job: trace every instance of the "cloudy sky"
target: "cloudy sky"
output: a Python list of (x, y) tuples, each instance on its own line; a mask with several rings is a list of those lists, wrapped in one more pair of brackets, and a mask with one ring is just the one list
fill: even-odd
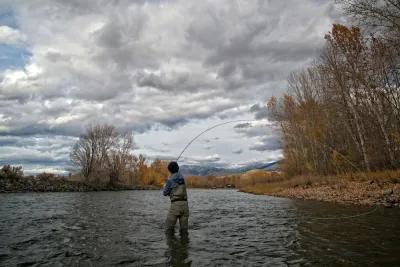
[(323, 37), (333, 23), (342, 19), (332, 0), (209, 0), (199, 1), (177, 0), (97, 0), (28, 0), (0, 0), (0, 163), (23, 165), (26, 172), (54, 171), (61, 172), (68, 170), (70, 148), (89, 123), (110, 123), (125, 131), (133, 131), (137, 148), (135, 153), (142, 153), (150, 157), (175, 158), (191, 138), (212, 125), (231, 120), (255, 120), (248, 123), (235, 123), (218, 128), (206, 134), (185, 152), (181, 162), (195, 164), (212, 164), (224, 166), (240, 165), (256, 161), (270, 162), (282, 157), (279, 133), (273, 123), (268, 121), (264, 104), (266, 99), (273, 95), (279, 96), (285, 91), (287, 75), (311, 63), (324, 43)]

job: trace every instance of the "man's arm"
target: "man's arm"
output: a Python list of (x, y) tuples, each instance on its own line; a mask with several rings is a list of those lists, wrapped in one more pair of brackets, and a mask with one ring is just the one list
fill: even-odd
[(172, 182), (171, 180), (167, 180), (167, 181), (164, 188), (163, 193), (164, 196), (169, 196), (171, 192), (172, 188)]

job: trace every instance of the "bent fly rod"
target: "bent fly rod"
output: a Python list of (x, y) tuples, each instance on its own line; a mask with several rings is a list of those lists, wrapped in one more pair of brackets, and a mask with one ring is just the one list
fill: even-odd
[[(242, 122), (254, 122), (258, 120), (246, 120), (242, 119), (240, 120), (234, 120), (228, 121), (221, 123), (216, 124), (204, 130), (197, 135), (188, 142), (179, 155), (176, 160), (178, 162), (181, 157), (185, 151), (189, 148), (191, 144), (201, 136), (206, 133), (218, 127), (228, 124)], [(337, 220), (354, 218), (363, 216), (371, 214), (377, 211), (378, 207), (376, 206), (370, 210), (369, 211), (357, 214), (343, 216), (325, 217), (321, 217), (301, 216), (301, 218), (303, 218), (313, 220)], [(338, 151), (328, 145), (327, 145), (315, 140), (312, 140), (315, 142), (320, 145), (325, 147), (341, 156), (344, 159), (352, 166), (361, 173), (363, 174), (359, 168), (344, 155)]]
[(178, 161), (182, 155), (191, 144), (202, 135), (209, 131), (210, 131), (216, 128), (227, 124), (241, 122), (252, 122), (256, 120), (231, 120), (233, 121), (229, 121), (217, 124), (212, 126), (213, 127), (208, 128), (205, 130), (201, 132), (197, 135), (191, 140), (187, 144), (183, 149), (177, 158), (176, 161)]

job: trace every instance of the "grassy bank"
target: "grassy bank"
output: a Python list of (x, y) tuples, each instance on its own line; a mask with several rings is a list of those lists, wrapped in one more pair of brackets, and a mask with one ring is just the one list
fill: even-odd
[(364, 173), (354, 173), (332, 176), (297, 176), (289, 178), (272, 179), (263, 183), (257, 183), (250, 185), (246, 185), (239, 188), (241, 191), (250, 193), (302, 199), (325, 201), (347, 204), (374, 205), (382, 205), (400, 207), (400, 170), (396, 171), (388, 171)]

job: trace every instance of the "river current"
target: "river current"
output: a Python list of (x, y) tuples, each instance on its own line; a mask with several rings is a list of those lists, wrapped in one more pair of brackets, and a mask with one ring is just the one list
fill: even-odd
[(317, 220), (310, 217), (325, 217), (334, 218), (366, 212), (369, 207), (344, 206), (311, 201), (301, 201), (242, 193), (234, 190), (199, 190), (188, 190), (190, 211), (189, 236), (165, 236), (164, 231), (164, 222), (169, 206), (169, 200), (158, 191), (140, 191), (61, 193), (26, 193), (0, 194), (0, 266), (400, 266), (400, 210), (380, 208), (370, 214), (356, 218)]

